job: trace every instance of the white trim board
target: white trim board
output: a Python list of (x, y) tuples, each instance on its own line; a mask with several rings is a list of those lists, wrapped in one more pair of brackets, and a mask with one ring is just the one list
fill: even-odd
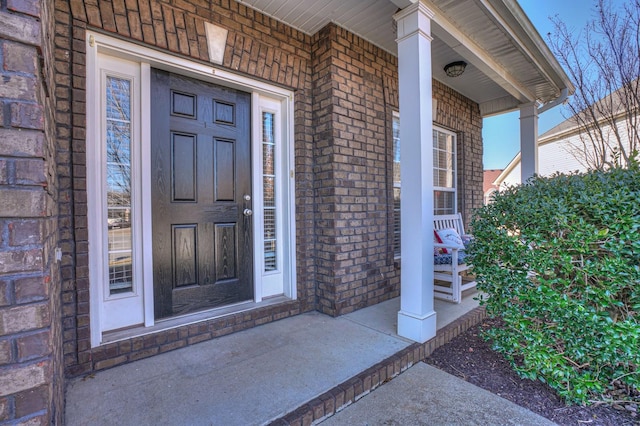
[[(99, 235), (104, 223), (104, 215), (100, 213), (101, 184), (102, 176), (91, 163), (99, 160), (101, 147), (99, 129), (101, 93), (99, 61), (103, 54), (138, 64), (140, 79), (138, 104), (140, 109), (139, 118), (139, 158), (136, 162), (139, 172), (135, 178), (141, 190), (138, 196), (138, 254), (140, 275), (143, 282), (142, 293), (144, 317), (143, 324), (135, 327), (126, 333), (129, 337), (147, 334), (152, 327), (156, 331), (164, 321), (156, 322), (154, 318), (153, 299), (153, 271), (151, 254), (143, 250), (152, 246), (151, 213), (151, 199), (150, 122), (149, 112), (151, 105), (150, 71), (152, 67), (247, 92), (252, 93), (252, 149), (253, 199), (262, 200), (257, 195), (262, 189), (260, 155), (256, 156), (261, 146), (259, 134), (260, 112), (265, 108), (278, 114), (278, 148), (277, 152), (279, 188), (278, 208), (280, 212), (278, 223), (281, 259), (278, 268), (282, 283), (280, 288), (271, 284), (264, 286), (263, 281), (273, 279), (262, 273), (261, 253), (264, 249), (262, 234), (258, 233), (258, 220), (263, 217), (259, 213), (253, 222), (254, 232), (254, 305), (261, 302), (263, 297), (284, 296), (289, 300), (296, 299), (295, 223), (294, 122), (294, 97), (292, 91), (197, 62), (98, 33), (87, 32), (87, 174), (89, 213), (90, 312), (92, 348), (104, 344), (104, 311), (101, 297), (104, 283), (99, 262), (104, 249), (104, 238)], [(172, 319), (170, 328), (189, 323), (214, 318), (229, 312), (228, 306)], [(237, 311), (247, 311), (247, 304), (240, 304)], [(254, 210), (260, 210), (262, 205), (253, 204)]]

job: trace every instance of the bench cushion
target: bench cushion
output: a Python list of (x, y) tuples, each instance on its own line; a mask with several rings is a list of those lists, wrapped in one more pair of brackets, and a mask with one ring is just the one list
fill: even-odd
[[(434, 256), (434, 264), (437, 265), (450, 265), (452, 262), (452, 255), (450, 254), (439, 254)], [(466, 264), (465, 259), (468, 255), (463, 251), (459, 251), (458, 256), (458, 264), (461, 265)]]

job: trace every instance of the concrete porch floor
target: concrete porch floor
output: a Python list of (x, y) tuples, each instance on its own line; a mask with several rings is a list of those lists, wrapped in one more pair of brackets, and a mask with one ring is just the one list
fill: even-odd
[[(66, 394), (66, 425), (254, 425), (267, 424), (290, 413), (314, 399), (389, 358), (418, 345), (395, 334), (400, 300), (396, 298), (336, 319), (316, 312), (299, 315), (97, 373), (89, 378), (76, 378), (69, 383)], [(453, 321), (476, 308), (475, 291), (466, 293), (461, 305), (436, 300), (437, 327), (440, 331)]]

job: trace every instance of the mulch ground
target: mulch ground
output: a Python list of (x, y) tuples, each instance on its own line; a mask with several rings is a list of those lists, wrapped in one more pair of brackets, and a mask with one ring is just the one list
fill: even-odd
[(541, 382), (520, 378), (512, 369), (502, 355), (492, 350), (489, 343), (480, 336), (481, 330), (500, 324), (495, 320), (487, 319), (481, 324), (469, 330), (435, 351), (426, 361), (427, 363), (522, 406), (560, 425), (604, 425), (609, 426), (640, 425), (640, 407), (636, 404), (623, 403), (614, 405), (567, 406), (557, 395), (553, 389)]

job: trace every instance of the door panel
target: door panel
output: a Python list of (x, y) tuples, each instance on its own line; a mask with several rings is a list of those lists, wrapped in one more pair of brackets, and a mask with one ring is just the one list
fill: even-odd
[(172, 169), (171, 169), (173, 196), (173, 201), (183, 201), (196, 202), (196, 197), (197, 176), (196, 161), (196, 135), (187, 135), (172, 132), (171, 136), (172, 144)]
[(196, 241), (197, 229), (197, 225), (173, 225), (173, 246), (172, 259), (174, 266), (174, 283), (175, 287), (180, 287), (198, 284), (197, 271), (197, 246)]
[(229, 201), (233, 200), (235, 192), (235, 182), (233, 178), (235, 175), (235, 147), (233, 141), (219, 140), (215, 140), (215, 165), (214, 169), (215, 173), (215, 201)]
[(253, 299), (253, 248), (250, 217), (243, 214), (244, 209), (253, 207), (243, 197), (251, 194), (250, 123), (250, 95), (158, 70), (152, 70), (152, 130), (151, 151), (153, 168), (152, 177), (153, 256), (154, 274), (154, 307), (156, 318), (168, 317)]
[(236, 255), (237, 247), (235, 246), (236, 236), (236, 226), (233, 224), (216, 224), (215, 229), (215, 248), (216, 256), (215, 260), (216, 270), (216, 282), (237, 278)]

